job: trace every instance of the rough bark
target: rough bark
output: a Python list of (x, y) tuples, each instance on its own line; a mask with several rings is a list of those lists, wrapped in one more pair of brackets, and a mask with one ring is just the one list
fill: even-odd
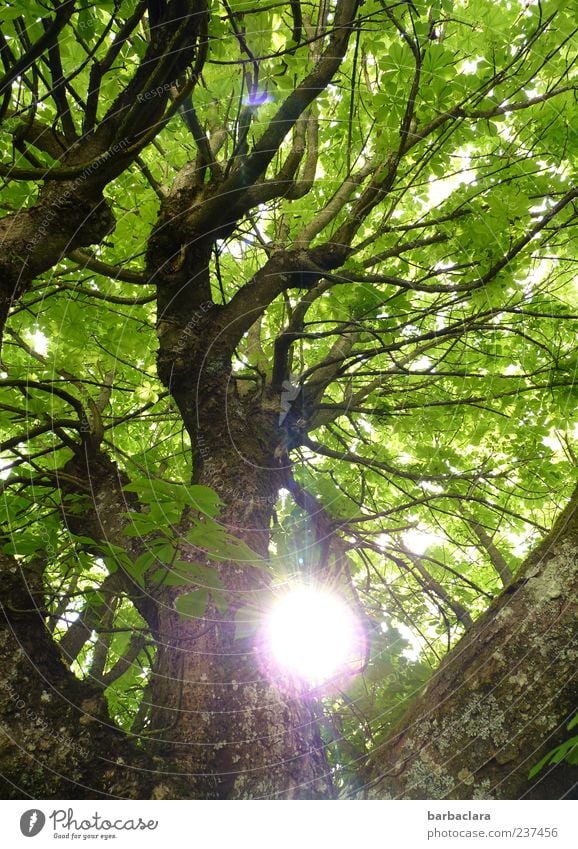
[[(46, 564), (39, 558), (34, 565), (25, 567), (5, 555), (0, 555), (0, 779), (0, 798), (139, 798), (160, 797), (188, 798), (188, 787), (181, 777), (164, 774), (171, 771), (170, 763), (147, 755), (135, 737), (129, 737), (111, 723), (102, 690), (122, 672), (122, 660), (99, 681), (90, 678), (80, 681), (67, 666), (107, 615), (107, 603), (84, 609), (58, 645), (49, 632), (50, 617), (44, 606), (45, 591), (42, 576)], [(63, 499), (63, 523), (75, 534), (121, 545), (127, 542), (122, 534), (124, 510), (135, 506), (134, 496), (121, 489), (127, 481), (112, 462), (87, 440), (58, 473)], [(124, 594), (130, 596), (145, 619), (157, 610), (125, 573), (118, 571), (103, 581), (112, 601)], [(66, 495), (84, 495), (83, 512), (75, 511), (67, 501)]]
[(166, 763), (155, 760), (136, 747), (134, 741), (114, 726), (108, 717), (102, 691), (87, 681), (80, 681), (68, 670), (46, 628), (42, 586), (39, 574), (31, 570), (23, 572), (15, 561), (3, 556), (0, 565), (2, 600), (0, 608), (0, 798), (161, 798), (169, 792), (176, 798), (187, 798), (187, 790), (182, 779), (165, 776)]
[(530, 768), (567, 735), (565, 724), (578, 707), (578, 488), (549, 535), (527, 560), (517, 576), (449, 654), (402, 721), (372, 759), (373, 779), (368, 786), (369, 798), (438, 799), (473, 799), (560, 798), (571, 792), (578, 778), (578, 769), (564, 765), (541, 773), (532, 781), (527, 780)]
[(27, 290), (34, 279), (42, 272), (50, 268), (63, 258), (68, 250), (97, 243), (114, 229), (114, 219), (100, 189), (81, 175), (74, 180), (46, 186), (40, 193), (36, 205), (5, 218), (0, 223), (0, 243), (2, 247), (2, 256), (0, 260), (0, 334), (3, 329), (10, 309)]
[[(191, 797), (231, 799), (256, 798), (333, 798), (333, 788), (329, 768), (315, 718), (315, 704), (311, 699), (290, 697), (265, 674), (253, 636), (235, 637), (235, 610), (253, 601), (257, 617), (260, 604), (267, 604), (269, 579), (262, 571), (245, 564), (225, 562), (218, 567), (230, 597), (229, 609), (221, 613), (211, 605), (201, 621), (184, 621), (172, 608), (174, 594), (166, 593), (159, 601), (159, 632), (165, 636), (160, 642), (149, 697), (151, 704), (150, 736), (157, 741), (154, 750), (160, 752), (187, 773)], [(275, 454), (278, 409), (264, 410), (261, 400), (241, 399), (225, 373), (212, 361), (207, 366), (207, 377), (196, 382), (195, 406), (182, 385), (173, 387), (193, 441), (195, 457), (195, 482), (213, 487), (226, 505), (219, 519), (229, 531), (264, 558), (267, 554), (271, 515), (282, 479), (279, 461)]]
[[(201, 621), (184, 621), (174, 610), (175, 591), (159, 595), (159, 645), (151, 684), (146, 697), (151, 704), (147, 733), (155, 740), (154, 749), (178, 764), (188, 776), (192, 798), (332, 798), (333, 786), (314, 714), (315, 704), (289, 697), (264, 676), (252, 637), (236, 639), (234, 618), (237, 607), (267, 592), (268, 580), (261, 570), (233, 562), (220, 564), (219, 571), (230, 598), (229, 610), (221, 613), (211, 605)], [(158, 286), (158, 375), (174, 397), (191, 440), (195, 483), (207, 485), (217, 490), (225, 506), (219, 518), (227, 529), (261, 556), (266, 556), (272, 511), (282, 480), (278, 395), (268, 397), (258, 389), (240, 397), (232, 369), (232, 355), (247, 314), (264, 306), (271, 294), (238, 312), (213, 304), (208, 266), (215, 239), (224, 237), (240, 213), (222, 201), (209, 227), (207, 221), (207, 201), (217, 187), (200, 183), (198, 169), (183, 167), (163, 204), (147, 250), (148, 275)], [(277, 259), (276, 275), (286, 272), (282, 260)], [(202, 212), (202, 222), (196, 221), (194, 211)], [(279, 291), (290, 282), (287, 276)]]
[[(331, 798), (332, 790), (314, 718), (314, 704), (288, 698), (264, 679), (250, 640), (234, 640), (230, 610), (224, 616), (209, 610), (206, 623), (186, 622), (175, 614), (169, 597), (159, 611), (162, 639), (150, 695), (153, 705), (152, 734), (145, 735), (148, 754), (110, 724), (100, 690), (70, 674), (46, 629), (39, 575), (32, 570), (23, 575), (17, 563), (5, 558), (2, 565), (1, 689), (0, 699), (3, 718), (0, 754), (1, 792), (7, 798), (90, 798), (109, 797), (136, 798)], [(578, 492), (541, 546), (530, 556), (516, 579), (492, 605), (449, 656), (385, 746), (374, 754), (370, 798), (560, 798), (570, 790), (576, 771), (563, 767), (527, 781), (528, 769), (564, 736), (564, 723), (576, 707), (576, 635), (578, 523)], [(197, 452), (197, 481), (216, 487), (228, 505), (222, 520), (258, 552), (264, 553), (271, 508), (282, 473), (270, 451), (275, 430), (274, 414), (235, 396), (229, 402), (222, 395), (198, 396), (205, 414), (214, 418), (203, 432), (191, 425)], [(221, 571), (233, 595), (255, 590), (263, 581), (262, 573), (229, 563)]]

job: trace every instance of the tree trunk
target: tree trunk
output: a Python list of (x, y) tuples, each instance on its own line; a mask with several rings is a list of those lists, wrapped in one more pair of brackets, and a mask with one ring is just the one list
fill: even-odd
[[(229, 609), (221, 613), (211, 604), (201, 620), (185, 621), (171, 608), (174, 595), (166, 594), (159, 609), (159, 648), (151, 688), (151, 733), (160, 751), (188, 775), (191, 798), (245, 799), (250, 798), (325, 799), (333, 797), (332, 780), (315, 718), (315, 705), (311, 700), (290, 697), (264, 674), (253, 636), (235, 637), (235, 611), (255, 603), (255, 617), (269, 595), (270, 575), (248, 564), (226, 562), (218, 565), (230, 599)], [(281, 470), (274, 456), (272, 432), (279, 412), (264, 414), (260, 404), (243, 403), (228, 383), (206, 379), (197, 394), (195, 423), (189, 423), (195, 446), (195, 482), (215, 488), (225, 505), (218, 521), (260, 556), (267, 557), (270, 522), (281, 481)], [(201, 432), (198, 421), (206, 422)]]
[[(39, 575), (28, 569), (25, 575), (16, 562), (2, 555), (0, 559), (0, 577), (2, 585), (2, 602), (0, 609), (0, 798), (67, 799), (112, 798), (157, 798), (167, 795), (166, 778), (158, 774), (167, 766), (136, 747), (133, 740), (114, 726), (108, 717), (102, 691), (87, 681), (79, 681), (65, 665), (56, 645), (47, 630), (42, 602), (43, 592)], [(177, 777), (171, 778), (170, 793), (175, 798), (187, 798), (186, 782)]]
[(453, 649), (383, 747), (373, 756), (369, 798), (438, 799), (469, 799), (562, 798), (578, 779), (578, 769), (562, 764), (559, 768), (542, 771), (530, 782), (527, 773), (540, 758), (567, 736), (566, 723), (578, 707), (577, 658), (578, 654), (578, 488), (548, 537), (528, 558), (513, 584), (509, 585)]
[[(78, 681), (65, 666), (46, 628), (39, 577), (28, 569), (25, 580), (16, 561), (2, 558), (2, 620), (0, 624), (0, 707), (2, 715), (0, 742), (0, 791), (5, 798), (248, 798), (259, 796), (291, 798), (331, 798), (332, 792), (313, 716), (314, 705), (286, 697), (264, 679), (249, 642), (233, 639), (230, 616), (208, 612), (210, 630), (182, 620), (167, 606), (162, 610), (160, 631), (169, 635), (160, 650), (152, 691), (159, 721), (171, 726), (157, 735), (156, 750), (149, 755), (109, 723), (99, 690), (86, 681)], [(373, 779), (367, 792), (370, 798), (484, 799), (559, 798), (567, 794), (576, 778), (574, 767), (547, 770), (531, 783), (526, 778), (531, 765), (565, 736), (564, 723), (577, 707), (576, 644), (578, 501), (577, 493), (544, 543), (530, 556), (515, 583), (509, 586), (448, 656), (407, 715), (372, 759)], [(232, 524), (232, 510), (245, 521), (252, 516), (251, 538), (253, 546), (269, 515), (266, 477), (255, 465), (240, 478), (239, 467), (230, 462), (237, 480), (244, 480), (246, 499), (231, 501), (226, 520)], [(251, 589), (260, 582), (260, 572), (223, 564), (230, 588)], [(217, 487), (232, 486), (231, 478), (223, 479), (225, 454), (201, 470), (201, 478)], [(248, 507), (255, 492), (262, 493), (258, 508)]]

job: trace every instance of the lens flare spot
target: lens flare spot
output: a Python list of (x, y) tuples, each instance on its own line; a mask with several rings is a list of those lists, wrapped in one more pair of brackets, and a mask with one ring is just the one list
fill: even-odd
[(306, 586), (301, 586), (289, 590), (275, 602), (266, 619), (263, 636), (263, 649), (270, 672), (278, 681), (290, 682), (291, 689), (317, 688), (357, 671), (364, 657), (365, 637), (357, 619), (344, 601), (337, 595), (325, 589)]

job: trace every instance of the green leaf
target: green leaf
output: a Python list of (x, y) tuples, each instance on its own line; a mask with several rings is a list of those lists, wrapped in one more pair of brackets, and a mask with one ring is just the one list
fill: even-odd
[(125, 491), (137, 493), (141, 502), (151, 507), (166, 504), (193, 507), (203, 514), (211, 517), (218, 514), (221, 502), (217, 493), (209, 487), (200, 485), (187, 485), (183, 483), (175, 483), (152, 478), (143, 478), (131, 482), (124, 487)]
[(177, 549), (174, 545), (167, 543), (165, 537), (157, 540), (152, 540), (149, 545), (151, 550), (154, 554), (156, 559), (165, 564), (170, 564), (174, 562), (177, 553)]
[(85, 594), (85, 599), (87, 606), (91, 607), (96, 608), (100, 607), (106, 601), (105, 596), (102, 592), (95, 590), (89, 592)]
[(2, 550), (11, 555), (29, 556), (46, 549), (46, 540), (39, 536), (21, 535), (16, 535), (12, 541), (3, 545)]
[(235, 640), (245, 639), (253, 636), (256, 632), (260, 623), (260, 619), (255, 608), (247, 606), (238, 608), (235, 614)]
[(191, 563), (184, 561), (178, 561), (169, 569), (158, 569), (151, 576), (151, 581), (155, 583), (170, 586), (183, 586), (189, 584), (196, 584), (208, 588), (222, 589), (223, 585), (222, 579), (215, 569), (196, 563)]
[(175, 608), (182, 617), (196, 619), (202, 618), (207, 608), (209, 595), (207, 589), (200, 589), (178, 597), (175, 603)]
[(126, 565), (125, 568), (129, 575), (135, 580), (138, 585), (144, 589), (145, 585), (145, 572), (156, 562), (156, 558), (154, 552), (147, 551), (139, 556), (134, 562), (129, 565)]
[(217, 493), (209, 487), (200, 485), (192, 485), (187, 488), (187, 499), (186, 503), (195, 508), (201, 513), (207, 516), (213, 517), (218, 515), (222, 502)]
[(215, 606), (220, 614), (223, 615), (227, 612), (231, 602), (231, 598), (230, 593), (222, 592), (214, 588), (211, 592), (211, 598)]
[(237, 562), (243, 562), (256, 567), (262, 564), (262, 558), (254, 552), (242, 541), (227, 533), (225, 529), (217, 523), (209, 520), (197, 524), (185, 534), (184, 538), (194, 545), (206, 549), (208, 557), (219, 561), (231, 560)]

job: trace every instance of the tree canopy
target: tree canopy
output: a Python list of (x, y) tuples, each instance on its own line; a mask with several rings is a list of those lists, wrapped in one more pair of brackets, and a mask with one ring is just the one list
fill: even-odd
[[(10, 0), (1, 11), (0, 170), (2, 189), (0, 312), (3, 328), (0, 425), (4, 573), (17, 570), (67, 668), (105, 693), (111, 723), (148, 741), (164, 726), (148, 693), (163, 642), (162, 605), (206, 632), (216, 620), (234, 623), (234, 641), (249, 646), (259, 625), (261, 593), (301, 578), (324, 581), (342, 593), (368, 633), (367, 651), (337, 686), (316, 696), (315, 715), (336, 788), (346, 796), (365, 787), (373, 757), (446, 653), (504, 589), (512, 585), (522, 560), (547, 532), (572, 493), (577, 450), (576, 235), (578, 190), (576, 4), (554, 0), (329, 0), (259, 3), (242, 0), (118, 0), (93, 5), (73, 0)], [(256, 785), (234, 793), (260, 795)]]

